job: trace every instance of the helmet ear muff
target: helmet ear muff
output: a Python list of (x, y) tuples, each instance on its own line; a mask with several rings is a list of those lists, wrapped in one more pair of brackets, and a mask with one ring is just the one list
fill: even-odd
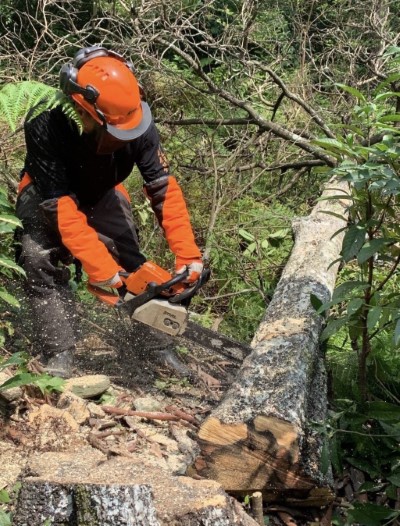
[(118, 59), (126, 65), (133, 75), (135, 76), (133, 64), (129, 61), (125, 60), (123, 56), (117, 53), (100, 46), (92, 46), (81, 49), (77, 52), (72, 63), (63, 65), (60, 71), (60, 76), (59, 80), (61, 90), (67, 95), (71, 95), (75, 93), (81, 94), (87, 102), (94, 105), (100, 94), (96, 88), (90, 85), (83, 87), (78, 84), (77, 79), (79, 69), (86, 63), (94, 58), (103, 57), (110, 57)]
[(63, 92), (67, 95), (71, 95), (75, 93), (81, 94), (87, 102), (88, 102), (94, 105), (100, 93), (93, 86), (89, 85), (85, 87), (80, 86), (76, 81), (77, 77), (78, 69), (71, 64), (67, 64), (62, 66), (60, 73), (60, 87)]

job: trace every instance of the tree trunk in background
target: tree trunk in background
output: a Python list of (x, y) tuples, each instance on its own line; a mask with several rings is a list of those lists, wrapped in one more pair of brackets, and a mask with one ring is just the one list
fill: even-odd
[[(218, 481), (227, 491), (240, 493), (260, 490), (268, 500), (287, 498), (293, 501), (306, 499), (307, 506), (323, 504), (330, 500), (330, 474), (321, 473), (322, 438), (312, 427), (312, 422), (324, 423), (327, 409), (326, 377), (319, 338), (324, 322), (323, 317), (315, 313), (310, 301), (311, 293), (324, 302), (329, 301), (335, 284), (339, 264), (329, 265), (340, 256), (343, 234), (332, 236), (346, 225), (346, 200), (319, 201), (308, 217), (294, 220), (295, 245), (264, 318), (254, 337), (252, 353), (245, 359), (237, 377), (222, 401), (201, 426), (198, 436), (201, 452), (193, 467), (199, 475)], [(347, 192), (347, 184), (331, 181), (321, 196), (325, 198)], [(343, 215), (343, 219), (322, 213), (328, 211)]]

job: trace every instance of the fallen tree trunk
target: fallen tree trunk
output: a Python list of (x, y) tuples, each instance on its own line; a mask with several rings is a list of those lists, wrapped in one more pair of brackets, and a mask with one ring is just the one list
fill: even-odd
[[(314, 295), (324, 302), (329, 301), (336, 279), (338, 264), (330, 264), (339, 257), (343, 235), (332, 236), (346, 225), (345, 210), (347, 200), (321, 200), (307, 217), (294, 221), (295, 244), (271, 302), (252, 342), (253, 351), (245, 360), (235, 380), (221, 402), (201, 426), (198, 435), (201, 452), (193, 467), (198, 475), (218, 481), (227, 491), (243, 493), (260, 490), (267, 499), (300, 499), (308, 505), (324, 504), (331, 499), (329, 474), (321, 473), (322, 438), (312, 427), (311, 422), (324, 422), (327, 410), (325, 369), (318, 340), (323, 326), (323, 318), (315, 313), (310, 301), (310, 294)], [(322, 194), (323, 198), (347, 192), (347, 184), (332, 181)], [(330, 215), (323, 212), (331, 212), (342, 215), (343, 219)]]

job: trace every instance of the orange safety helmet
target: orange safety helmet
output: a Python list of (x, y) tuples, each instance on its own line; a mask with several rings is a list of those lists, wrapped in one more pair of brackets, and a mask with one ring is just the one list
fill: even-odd
[(72, 63), (63, 65), (60, 72), (60, 87), (64, 93), (72, 97), (74, 101), (82, 107), (115, 138), (122, 141), (132, 140), (142, 135), (149, 127), (152, 121), (151, 111), (147, 103), (141, 100), (140, 89), (133, 70), (133, 65), (117, 53), (100, 46), (84, 48), (77, 52)]

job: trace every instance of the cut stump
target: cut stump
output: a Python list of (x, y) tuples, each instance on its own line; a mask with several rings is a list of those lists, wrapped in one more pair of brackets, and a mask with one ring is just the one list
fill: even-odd
[(13, 522), (14, 526), (42, 526), (47, 523), (59, 526), (199, 526), (207, 524), (215, 526), (257, 526), (256, 522), (246, 514), (238, 503), (224, 492), (217, 482), (205, 480), (194, 480), (188, 477), (177, 477), (164, 470), (136, 459), (117, 457), (109, 459), (97, 450), (87, 447), (76, 453), (46, 453), (30, 461), (28, 468), (29, 475), (23, 478)]

